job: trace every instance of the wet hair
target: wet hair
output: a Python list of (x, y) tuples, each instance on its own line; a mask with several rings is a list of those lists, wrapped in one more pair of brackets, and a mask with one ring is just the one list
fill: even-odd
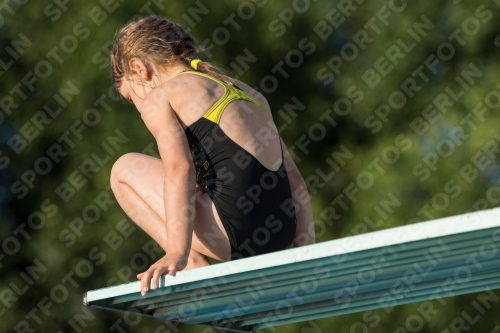
[[(111, 75), (115, 85), (118, 89), (122, 80), (129, 75), (133, 74), (129, 66), (129, 60), (135, 56), (151, 66), (153, 70), (153, 75), (155, 70), (162, 66), (167, 66), (183, 63), (190, 67), (191, 60), (200, 58), (202, 51), (197, 45), (195, 38), (184, 30), (181, 25), (163, 17), (152, 15), (128, 23), (119, 30), (115, 36), (114, 42), (111, 50), (110, 59)], [(211, 63), (204, 61), (198, 64), (197, 70), (204, 73), (212, 76), (228, 84), (233, 84), (224, 70)]]

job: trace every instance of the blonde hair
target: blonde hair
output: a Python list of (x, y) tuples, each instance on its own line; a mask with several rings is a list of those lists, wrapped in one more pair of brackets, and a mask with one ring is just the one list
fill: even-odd
[[(122, 79), (133, 73), (128, 65), (131, 58), (136, 57), (151, 65), (154, 69), (160, 66), (168, 66), (179, 63), (183, 63), (189, 66), (191, 61), (199, 58), (202, 51), (197, 45), (195, 38), (186, 32), (179, 24), (160, 16), (153, 15), (145, 17), (129, 23), (122, 27), (116, 35), (110, 56), (111, 75), (116, 87), (119, 87)], [(204, 73), (212, 76), (228, 84), (232, 84), (230, 78), (226, 75), (226, 71), (218, 67), (211, 63), (203, 61), (197, 65), (197, 70)]]

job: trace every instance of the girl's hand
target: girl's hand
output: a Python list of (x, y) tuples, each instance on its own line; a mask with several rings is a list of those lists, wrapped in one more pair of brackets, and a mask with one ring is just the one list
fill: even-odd
[(137, 278), (141, 280), (141, 292), (142, 296), (145, 296), (149, 288), (150, 282), (151, 277), (152, 279), (152, 290), (155, 290), (157, 288), (159, 281), (159, 277), (165, 273), (167, 273), (172, 276), (178, 271), (182, 270), (187, 266), (188, 256), (183, 254), (172, 253), (168, 253), (160, 259), (155, 263), (146, 271), (137, 275)]

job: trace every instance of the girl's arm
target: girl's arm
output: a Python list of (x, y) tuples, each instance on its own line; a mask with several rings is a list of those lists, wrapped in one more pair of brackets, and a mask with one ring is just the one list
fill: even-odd
[[(195, 172), (186, 136), (182, 127), (164, 92), (160, 89), (153, 89), (144, 99), (140, 108), (141, 116), (145, 124), (156, 139), (160, 156), (164, 167), (164, 188), (163, 192), (167, 230), (167, 256), (173, 255), (187, 261), (191, 247), (194, 217), (195, 190), (196, 186), (195, 177)], [(166, 271), (172, 275), (178, 270), (182, 270), (174, 263), (167, 263)]]
[(308, 191), (305, 182), (281, 138), (280, 138), (286, 169), (290, 184), (292, 195), (292, 201), (296, 210), (296, 217), (297, 221), (295, 237), (293, 241), (294, 247), (302, 246), (316, 243), (314, 219)]

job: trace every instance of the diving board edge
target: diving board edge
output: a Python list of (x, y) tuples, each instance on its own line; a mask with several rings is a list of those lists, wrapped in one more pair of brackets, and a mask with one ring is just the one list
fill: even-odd
[[(397, 227), (380, 230), (300, 247), (228, 262), (221, 263), (192, 270), (178, 272), (173, 276), (166, 275), (161, 276), (159, 287), (173, 286), (198, 281), (212, 279), (250, 271), (291, 264), (297, 262), (318, 259), (399, 244), (431, 238), (435, 238), (496, 227), (500, 227), (500, 208), (491, 209), (451, 216), (429, 221), (419, 222)], [(93, 301), (140, 292), (140, 280), (123, 284), (87, 291), (83, 296), (83, 304), (90, 307)], [(148, 293), (143, 299), (155, 296)]]

